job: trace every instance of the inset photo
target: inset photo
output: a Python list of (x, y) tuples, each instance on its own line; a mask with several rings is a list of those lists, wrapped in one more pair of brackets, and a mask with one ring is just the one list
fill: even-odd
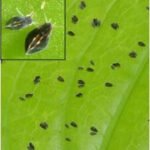
[(16, 2), (15, 0), (8, 1), (2, 0), (2, 38), (1, 55), (1, 59), (8, 60), (65, 60), (66, 55), (65, 38), (65, 11), (65, 0), (39, 0), (33, 1), (29, 0), (23, 1), (21, 0)]

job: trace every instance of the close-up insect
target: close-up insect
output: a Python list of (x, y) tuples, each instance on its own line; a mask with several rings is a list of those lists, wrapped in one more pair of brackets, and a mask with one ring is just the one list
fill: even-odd
[(19, 15), (17, 16), (15, 16), (9, 19), (6, 23), (5, 28), (12, 30), (19, 30), (23, 28), (27, 27), (33, 23), (32, 16), (33, 16), (33, 12), (25, 16), (23, 14), (17, 7), (16, 10), (17, 11)]
[(25, 43), (25, 49), (26, 55), (29, 55), (40, 51), (44, 49), (47, 45), (49, 40), (49, 36), (51, 32), (52, 28), (52, 24), (50, 23), (44, 23), (44, 24), (37, 28), (36, 28), (29, 32), (29, 33), (26, 38)]
[(22, 16), (16, 16), (14, 17), (13, 17), (6, 22), (6, 26), (4, 26), (8, 29), (14, 30), (18, 30), (26, 27), (32, 24), (32, 20), (31, 16), (24, 16), (26, 17)]

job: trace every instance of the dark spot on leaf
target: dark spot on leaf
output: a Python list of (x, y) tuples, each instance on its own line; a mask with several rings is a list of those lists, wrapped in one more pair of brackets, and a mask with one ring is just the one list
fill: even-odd
[(97, 132), (90, 132), (90, 136), (91, 134), (92, 136), (97, 134)]
[(33, 96), (33, 94), (32, 93), (29, 93), (25, 94), (25, 97), (28, 98), (32, 98)]
[(64, 127), (69, 128), (69, 125), (67, 124), (64, 125), (66, 126)]
[(80, 66), (79, 65), (78, 70), (84, 70), (84, 67)]
[(119, 28), (119, 24), (117, 23), (113, 23), (112, 22), (111, 27), (116, 30)]
[(26, 99), (23, 97), (19, 97), (20, 100), (23, 101)]
[(89, 72), (94, 72), (94, 69), (90, 67), (89, 66), (86, 70)]
[(129, 56), (132, 58), (136, 58), (137, 57), (137, 53), (134, 51), (133, 51), (129, 53)]
[(120, 67), (120, 63), (113, 63), (111, 66), (112, 69), (115, 69)]
[(93, 132), (98, 132), (98, 129), (95, 127), (93, 126), (89, 129)]
[(100, 20), (99, 20), (96, 18), (95, 17), (92, 21), (92, 26), (95, 27), (99, 27), (101, 23)]
[(71, 126), (77, 128), (78, 126), (76, 122), (72, 121), (70, 124)]
[(94, 66), (95, 64), (93, 60), (92, 61), (91, 59), (90, 64)]
[(65, 81), (63, 77), (61, 76), (60, 75), (57, 79), (58, 81), (63, 82)]
[(75, 14), (73, 17), (72, 15), (72, 23), (76, 24), (78, 22), (78, 18)]
[(66, 141), (71, 142), (71, 139), (69, 138), (65, 138)]
[(75, 36), (75, 33), (72, 31), (68, 31), (68, 35), (73, 36)]
[(29, 150), (35, 150), (35, 149), (34, 145), (30, 142), (27, 148)]
[(75, 95), (77, 96), (75, 97), (83, 97), (83, 93), (79, 93)]
[(41, 122), (40, 125), (41, 128), (46, 129), (48, 128), (48, 124), (45, 122)]
[(41, 77), (40, 76), (36, 76), (33, 81), (35, 83), (33, 84), (38, 84), (40, 81)]
[(80, 7), (79, 5), (80, 9), (85, 9), (86, 8), (86, 4), (85, 1), (81, 1), (80, 3)]
[(138, 43), (139, 46), (143, 47), (147, 46), (146, 45), (144, 42), (140, 41)]
[(107, 87), (112, 87), (114, 85), (112, 83), (108, 82), (106, 82), (105, 85)]
[(78, 87), (84, 87), (85, 86), (85, 82), (82, 80), (78, 80)]
[(149, 10), (149, 6), (146, 6), (146, 9)]

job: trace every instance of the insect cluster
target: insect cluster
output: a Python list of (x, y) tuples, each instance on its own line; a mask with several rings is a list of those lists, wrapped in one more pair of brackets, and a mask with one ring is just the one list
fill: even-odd
[[(28, 33), (25, 40), (25, 54), (28, 55), (39, 52), (40, 51), (44, 49), (48, 44), (49, 38), (52, 28), (52, 27), (51, 23), (47, 22), (48, 23), (45, 23), (40, 26), (35, 28)], [(28, 16), (16, 16), (9, 19), (6, 23), (6, 29), (15, 30), (19, 30), (27, 27), (33, 23), (33, 21), (31, 15), (26, 15)]]

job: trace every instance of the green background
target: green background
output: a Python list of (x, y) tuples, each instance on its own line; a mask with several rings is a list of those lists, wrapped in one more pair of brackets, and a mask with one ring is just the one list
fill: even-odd
[[(5, 59), (64, 59), (65, 55), (64, 53), (65, 49), (64, 50), (65, 45), (64, 36), (64, 27), (65, 23), (64, 18), (64, 11), (65, 7), (64, 4), (64, 0), (45, 0), (45, 6), (43, 10), (41, 10), (41, 6), (44, 1), (38, 0), (24, 0), (26, 1), (20, 0), (15, 0), (11, 1), (7, 0), (2, 0), (2, 58)], [(36, 53), (32, 55), (25, 55), (25, 39), (29, 32), (35, 28), (38, 27), (46, 22), (46, 21), (50, 21), (52, 24), (52, 28), (53, 28), (51, 32), (48, 46), (43, 50), (38, 53)], [(11, 18), (15, 16), (19, 16), (21, 15), (17, 12), (16, 8), (24, 14), (25, 16), (32, 13), (33, 11), (33, 24), (23, 29), (19, 30), (13, 30), (5, 29), (5, 25), (7, 21)]]
[[(35, 146), (36, 150), (124, 150), (148, 150), (148, 110), (149, 106), (148, 101), (148, 58), (149, 54), (148, 49), (148, 11), (145, 7), (149, 4), (147, 0), (135, 0), (131, 1), (121, 0), (86, 0), (87, 7), (83, 10), (79, 9), (80, 0), (71, 1), (67, 0), (67, 31), (71, 30), (77, 34), (73, 37), (67, 36), (67, 61), (3, 61), (2, 66), (2, 150), (22, 150), (27, 149), (28, 142), (32, 142)], [(101, 21), (101, 26), (97, 28), (91, 27), (91, 22), (93, 18), (99, 18)], [(24, 101), (20, 101), (19, 97), (27, 93), (34, 93), (33, 97)], [(90, 126), (95, 126), (98, 130), (97, 136), (90, 136)], [(78, 124), (78, 128), (71, 127), (68, 129), (65, 128), (65, 123), (69, 124), (72, 120)], [(79, 79), (83, 79), (86, 83), (84, 88), (77, 88), (77, 82)], [(48, 130), (44, 130), (38, 125), (45, 120), (49, 125)], [(75, 25), (71, 23), (71, 17), (76, 14), (80, 21)], [(37, 74), (41, 76), (41, 82), (35, 86), (33, 80)], [(118, 61), (122, 67), (111, 70), (111, 64)], [(120, 26), (118, 30), (111, 29), (110, 23), (117, 22)], [(134, 51), (138, 54), (136, 58), (129, 57), (130, 51)], [(141, 48), (137, 43), (142, 40), (147, 46)], [(86, 71), (86, 67), (93, 67), (95, 71), (90, 73)], [(65, 81), (64, 83), (59, 82), (56, 78), (61, 75)], [(106, 82), (114, 83), (112, 88), (105, 87)], [(79, 98), (75, 96), (79, 92), (83, 92), (83, 97)], [(77, 68), (82, 65), (85, 69), (80, 71)], [(90, 60), (95, 61), (95, 66), (91, 66)], [(65, 140), (67, 137), (71, 139), (71, 143)]]

